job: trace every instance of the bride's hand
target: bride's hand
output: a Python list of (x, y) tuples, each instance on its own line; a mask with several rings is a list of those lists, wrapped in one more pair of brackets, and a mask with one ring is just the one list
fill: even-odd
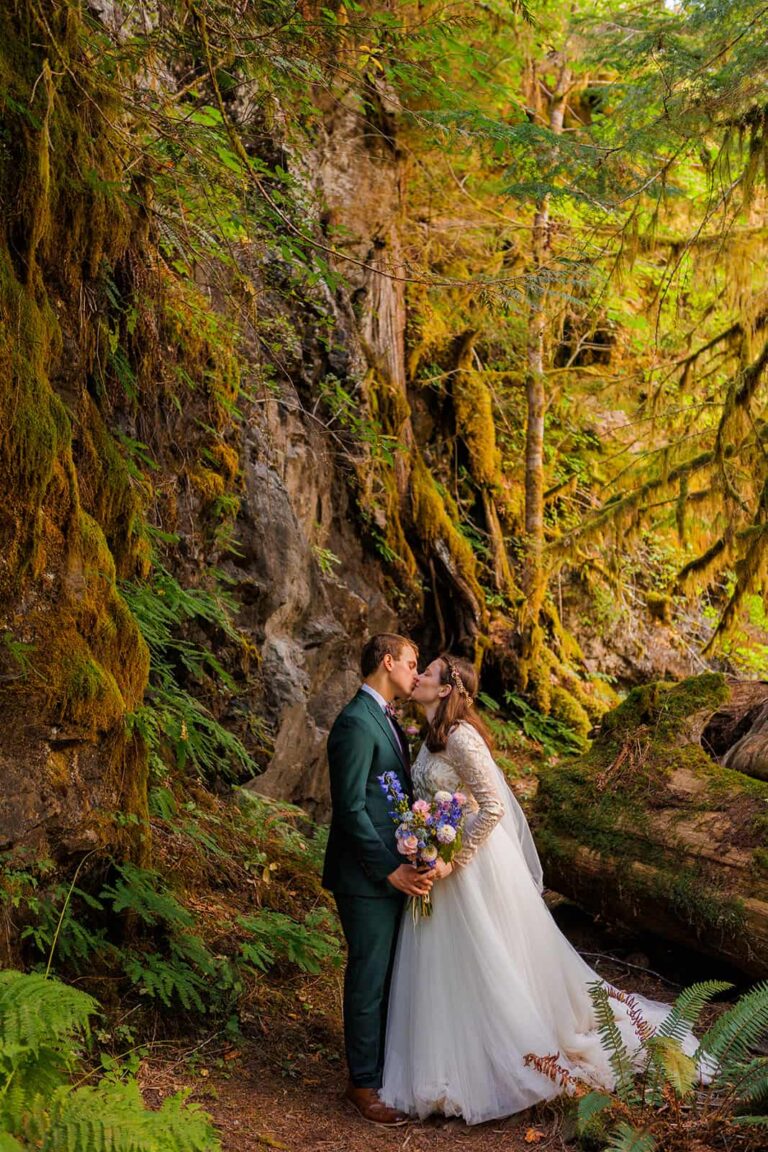
[(452, 863), (447, 863), (438, 857), (438, 858), (434, 866), (435, 879), (444, 879), (452, 873), (453, 869)]

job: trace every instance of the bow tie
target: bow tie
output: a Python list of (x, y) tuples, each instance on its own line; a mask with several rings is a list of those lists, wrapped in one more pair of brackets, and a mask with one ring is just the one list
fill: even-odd
[(395, 721), (397, 718), (397, 711), (395, 706), (393, 702), (390, 702), (385, 705), (384, 710), (386, 715), (390, 720)]

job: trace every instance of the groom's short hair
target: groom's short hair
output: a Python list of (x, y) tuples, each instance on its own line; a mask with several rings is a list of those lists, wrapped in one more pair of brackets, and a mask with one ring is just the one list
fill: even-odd
[(404, 647), (410, 647), (418, 657), (418, 647), (414, 642), (406, 637), (396, 634), (383, 633), (372, 636), (366, 643), (361, 652), (361, 671), (363, 678), (368, 678), (378, 667), (386, 654), (391, 654), (395, 660), (399, 659)]

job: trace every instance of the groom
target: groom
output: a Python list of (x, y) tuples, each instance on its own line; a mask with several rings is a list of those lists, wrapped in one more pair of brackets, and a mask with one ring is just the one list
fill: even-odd
[(383, 1104), (377, 1096), (382, 1080), (388, 997), (399, 923), (405, 896), (427, 894), (434, 878), (418, 870), (396, 853), (395, 827), (378, 776), (393, 771), (412, 800), (408, 744), (390, 709), (396, 698), (409, 698), (418, 682), (417, 665), (418, 651), (411, 641), (394, 633), (371, 636), (361, 654), (362, 687), (338, 716), (330, 732), (328, 743), (332, 814), (322, 882), (334, 894), (348, 950), (344, 989), (344, 1031), (349, 1080), (345, 1095), (367, 1121), (389, 1125), (405, 1123), (408, 1116)]

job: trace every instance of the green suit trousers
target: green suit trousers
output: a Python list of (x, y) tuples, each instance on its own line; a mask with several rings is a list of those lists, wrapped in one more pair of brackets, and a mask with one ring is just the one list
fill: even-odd
[(380, 1088), (382, 1082), (385, 1035), (391, 978), (404, 898), (380, 899), (334, 894), (348, 948), (348, 955), (344, 985), (344, 1024), (345, 1046), (351, 1082), (358, 1087)]
[(398, 930), (405, 897), (385, 879), (404, 861), (397, 851), (394, 823), (379, 778), (384, 772), (392, 772), (399, 780), (404, 793), (411, 799), (407, 746), (378, 704), (368, 693), (360, 691), (340, 714), (330, 733), (328, 747), (332, 816), (322, 884), (333, 892), (348, 947), (344, 992), (344, 1030), (350, 1078), (355, 1087), (381, 1087), (389, 989)]

